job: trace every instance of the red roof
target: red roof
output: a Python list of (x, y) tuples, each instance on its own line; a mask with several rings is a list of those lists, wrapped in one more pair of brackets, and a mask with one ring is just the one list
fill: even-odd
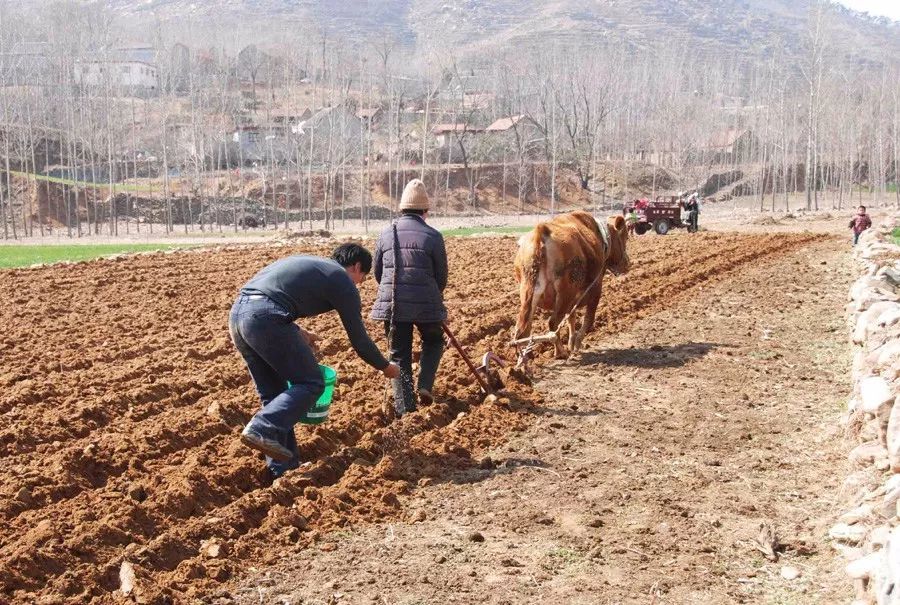
[(526, 117), (523, 115), (512, 116), (498, 119), (486, 128), (487, 133), (488, 132), (507, 131)]

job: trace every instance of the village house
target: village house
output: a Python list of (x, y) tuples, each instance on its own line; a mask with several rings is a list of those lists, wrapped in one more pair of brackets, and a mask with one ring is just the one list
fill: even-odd
[(521, 114), (497, 119), (484, 130), (485, 137), (490, 144), (491, 158), (497, 161), (501, 161), (509, 155), (517, 153), (520, 147), (523, 154), (527, 157), (536, 156), (541, 153), (544, 138), (537, 124), (530, 118), (525, 115)]
[(446, 147), (452, 144), (454, 137), (459, 137), (468, 134), (478, 135), (484, 132), (483, 128), (474, 127), (465, 123), (444, 123), (437, 124), (431, 129), (434, 136), (437, 147), (442, 148)]
[(84, 60), (76, 62), (74, 69), (74, 80), (76, 85), (82, 88), (95, 88), (109, 86), (111, 90), (117, 93), (130, 94), (137, 96), (149, 96), (157, 94), (159, 89), (159, 70), (155, 65), (137, 60)]

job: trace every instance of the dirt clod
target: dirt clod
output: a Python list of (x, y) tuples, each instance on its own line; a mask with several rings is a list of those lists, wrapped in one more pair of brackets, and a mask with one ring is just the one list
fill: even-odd
[(127, 495), (133, 500), (137, 502), (142, 502), (146, 499), (147, 495), (144, 487), (139, 483), (133, 482), (128, 485), (127, 490)]

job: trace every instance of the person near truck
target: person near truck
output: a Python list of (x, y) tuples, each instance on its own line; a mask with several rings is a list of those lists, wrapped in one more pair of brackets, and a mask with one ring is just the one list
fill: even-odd
[(633, 234), (639, 219), (634, 207), (629, 207), (623, 208), (623, 215), (625, 219), (627, 231), (629, 235)]
[[(400, 217), (380, 234), (375, 250), (374, 274), (379, 286), (371, 318), (383, 322), (390, 349), (392, 362), (401, 366), (401, 377), (393, 379), (394, 411), (397, 416), (416, 410), (416, 404), (427, 405), (433, 401), (433, 385), (444, 347), (443, 322), (448, 318), (442, 295), (448, 280), (448, 264), (444, 240), (440, 233), (426, 223), (430, 203), (424, 183), (418, 179), (413, 179), (405, 186), (400, 203)], [(414, 328), (419, 332), (422, 345), (415, 393), (412, 375), (412, 349)]]
[(240, 437), (244, 444), (266, 455), (268, 467), (274, 479), (300, 465), (294, 427), (315, 403), (324, 390), (324, 380), (313, 350), (317, 336), (294, 323), (297, 319), (313, 317), (333, 310), (337, 311), (353, 348), (361, 359), (388, 378), (396, 379), (401, 369), (386, 359), (368, 335), (361, 316), (361, 303), (358, 287), (366, 278), (372, 267), (372, 255), (359, 244), (348, 243), (338, 247), (330, 259), (303, 255), (285, 257), (263, 268), (243, 286), (231, 309), (229, 327), (232, 340), (246, 364), (262, 404), (261, 408), (244, 427)]
[(853, 245), (855, 246), (858, 242), (860, 235), (872, 226), (872, 222), (870, 217), (867, 213), (866, 207), (862, 205), (858, 207), (856, 216), (850, 221), (849, 226), (853, 232)]
[(688, 213), (688, 223), (687, 227), (689, 232), (697, 232), (699, 228), (698, 224), (700, 209), (699, 197), (697, 193), (693, 193), (684, 203), (683, 206)]

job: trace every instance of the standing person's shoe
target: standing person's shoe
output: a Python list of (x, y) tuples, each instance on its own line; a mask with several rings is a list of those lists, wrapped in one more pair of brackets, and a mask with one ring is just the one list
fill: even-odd
[(425, 389), (419, 389), (418, 394), (419, 406), (427, 406), (433, 404), (434, 398), (431, 392)]
[(293, 454), (290, 450), (283, 446), (274, 438), (265, 435), (251, 422), (246, 425), (242, 432), (240, 438), (242, 442), (249, 447), (261, 452), (276, 461), (281, 462), (288, 462), (293, 458)]

